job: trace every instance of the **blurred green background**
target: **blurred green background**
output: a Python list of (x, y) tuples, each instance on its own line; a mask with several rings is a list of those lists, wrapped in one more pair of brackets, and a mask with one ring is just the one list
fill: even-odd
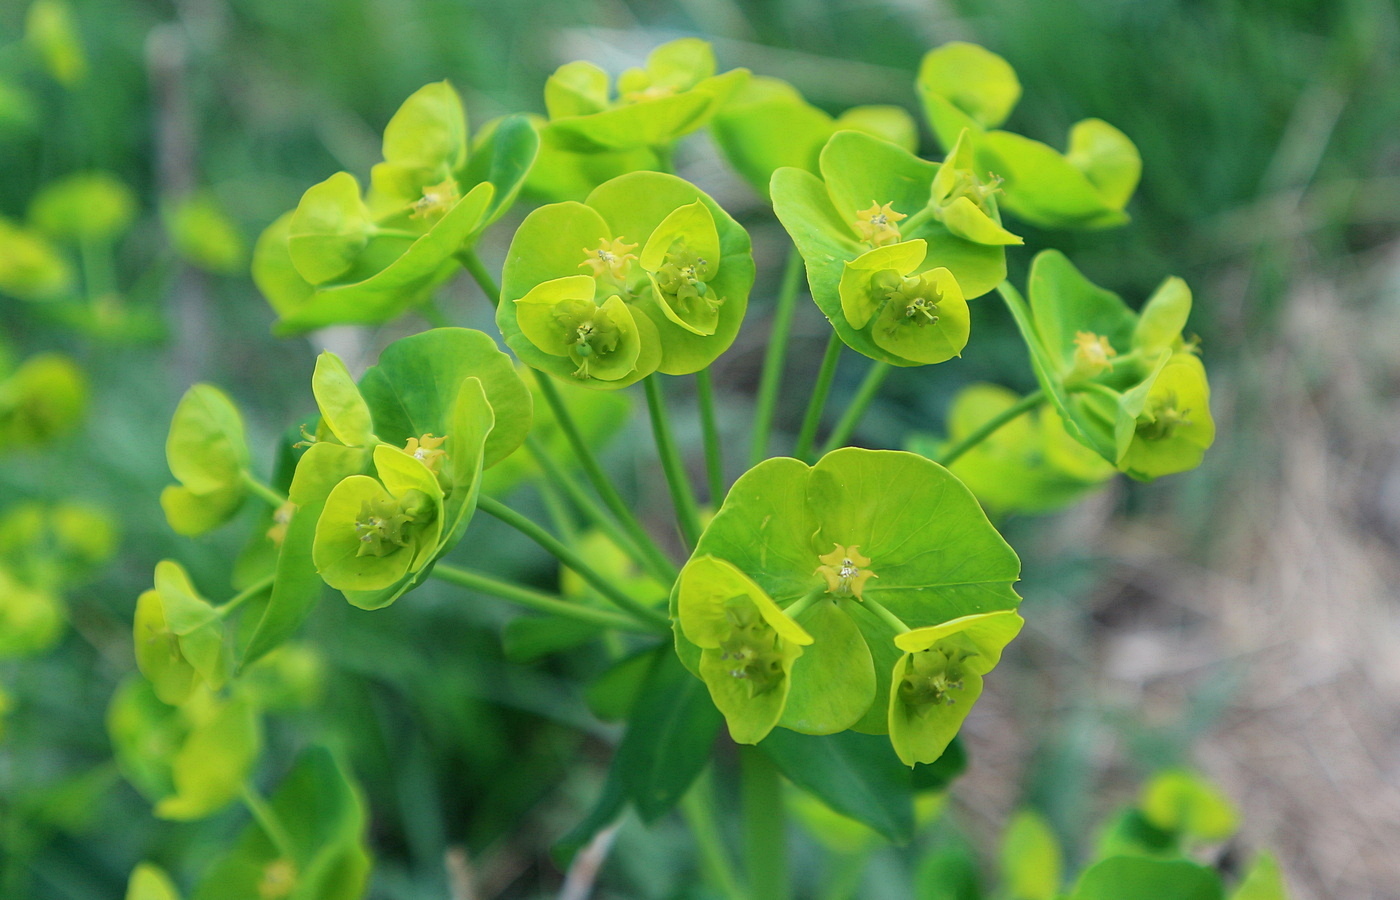
[[(1071, 122), (1092, 115), (1116, 124), (1139, 145), (1145, 170), (1127, 228), (1077, 235), (1029, 232), (1012, 279), (1041, 246), (1064, 248), (1090, 278), (1138, 303), (1169, 273), (1190, 281), (1222, 435), (1201, 470), (1147, 487), (1122, 484), (1058, 517), (1005, 523), (1023, 559), (1026, 628), (966, 729), (971, 769), (955, 790), (952, 814), (989, 847), (1017, 801), (1044, 809), (1071, 848), (1085, 849), (1102, 814), (1158, 765), (1193, 764), (1224, 785), (1246, 814), (1245, 848), (1273, 847), (1298, 897), (1393, 898), (1400, 879), (1400, 678), (1395, 655), (1400, 489), (1400, 5), (1386, 0), (1065, 0), (1031, 4), (1009, 0), (521, 0), (73, 1), (90, 72), (71, 88), (46, 77), (21, 39), (27, 3), (0, 5), (0, 79), (20, 100), (0, 105), (0, 215), (19, 220), (39, 185), (78, 170), (108, 170), (139, 192), (142, 217), (115, 262), (129, 304), (159, 309), (166, 336), (153, 342), (113, 342), (74, 332), (27, 305), (0, 296), (0, 329), (19, 356), (56, 349), (76, 356), (93, 381), (91, 410), (81, 429), (50, 447), (7, 455), (0, 467), (0, 510), (27, 499), (84, 498), (113, 512), (122, 533), (120, 555), (95, 581), (69, 594), (71, 629), (45, 657), (0, 663), (0, 683), (13, 700), (0, 743), (0, 898), (118, 897), (133, 864), (150, 857), (190, 880), (246, 821), (240, 809), (194, 825), (159, 822), (112, 768), (102, 716), (116, 683), (131, 670), (130, 615), (157, 559), (178, 556), (212, 597), (224, 595), (241, 528), (190, 541), (169, 532), (156, 501), (168, 477), (161, 448), (175, 401), (196, 379), (221, 385), (241, 404), (267, 472), (276, 435), (313, 409), (307, 386), (315, 353), (327, 345), (361, 363), (421, 322), (276, 341), (272, 314), (244, 273), (211, 276), (180, 263), (165, 246), (161, 206), (197, 187), (211, 191), (249, 243), (308, 186), (338, 169), (367, 173), (388, 115), (418, 86), (447, 77), (461, 90), (474, 123), (513, 111), (542, 112), (542, 82), (559, 63), (586, 58), (616, 72), (670, 37), (695, 34), (714, 41), (721, 64), (788, 79), (821, 107), (893, 102), (918, 114), (912, 79), (923, 52), (950, 39), (977, 40), (1013, 63), (1026, 92), (1008, 127), (1058, 146)], [(323, 701), (304, 714), (273, 719), (263, 780), (274, 783), (295, 747), (327, 736), (344, 750), (371, 803), (376, 898), (449, 897), (447, 853), (461, 847), (479, 873), (483, 897), (551, 896), (559, 881), (547, 848), (594, 799), (615, 733), (588, 716), (572, 680), (590, 661), (564, 656), (528, 671), (505, 664), (498, 631), (510, 612), (497, 602), (431, 586), (389, 612), (365, 613), (326, 599), (307, 629), (328, 667)], [(749, 323), (716, 369), (723, 427), (740, 458), (786, 238), (760, 199), (725, 167), (704, 135), (683, 144), (677, 166), (752, 231), (760, 273)], [(989, 302), (974, 310), (974, 340), (962, 361), (892, 375), (857, 438), (865, 446), (898, 446), (910, 429), (939, 430), (946, 400), (967, 381), (995, 380), (1025, 391), (1034, 384), (1007, 316)], [(679, 822), (624, 828), (600, 896), (681, 897), (693, 863)], [(827, 332), (814, 305), (801, 309), (778, 426), (795, 430)], [(490, 522), (477, 522), (466, 555), (544, 585), (551, 576), (535, 550)], [(610, 455), (646, 510), (665, 505), (649, 441), (621, 439)], [(878, 856), (860, 897), (905, 897), (907, 852)], [(453, 322), (488, 328), (487, 304), (464, 279), (439, 301)], [(864, 362), (847, 353), (830, 408), (839, 411), (863, 374)], [(480, 253), (497, 267), (521, 210), (488, 233)], [(682, 445), (699, 431), (682, 405)]]

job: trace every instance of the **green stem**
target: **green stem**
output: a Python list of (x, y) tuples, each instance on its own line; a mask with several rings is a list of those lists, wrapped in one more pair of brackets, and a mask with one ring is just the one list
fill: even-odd
[(111, 244), (107, 241), (84, 236), (79, 242), (79, 253), (84, 282), (89, 304), (108, 303), (118, 294), (114, 291), (115, 279)]
[(669, 581), (674, 578), (675, 568), (655, 544), (601, 467), (550, 377), (542, 372), (535, 371), (536, 380), (559, 426), (564, 433), (577, 460), (605, 505), (632, 538), (637, 547), (648, 554), (656, 570), (669, 571), (671, 575), (662, 581)]
[(652, 375), (643, 379), (654, 439), (670, 491), (681, 535), (688, 548), (693, 548), (698, 541), (701, 530), (698, 510), (691, 485), (685, 472), (683, 463), (672, 434), (660, 383), (657, 376)]
[(275, 508), (280, 507), (286, 503), (288, 498), (276, 491), (266, 484), (257, 479), (249, 470), (244, 469), (239, 473), (243, 484), (253, 493)]
[(846, 445), (892, 368), (890, 364), (877, 361), (870, 367), (856, 393), (836, 426), (822, 448), (822, 455), (838, 448)]
[(243, 800), (256, 822), (282, 858), (293, 863), (297, 858), (291, 838), (274, 810), (251, 783), (244, 783), (242, 794)]
[(892, 628), (896, 634), (902, 634), (911, 631), (910, 627), (880, 603), (871, 597), (867, 591), (860, 600), (867, 609)]
[(1044, 402), (1045, 398), (1043, 391), (1037, 390), (1022, 398), (1010, 407), (985, 422), (976, 430), (944, 451), (937, 462), (946, 467), (1008, 423)]
[(594, 587), (602, 596), (640, 621), (669, 627), (669, 618), (664, 614), (639, 602), (622, 591), (610, 580), (593, 569), (583, 558), (536, 523), (493, 498), (483, 495), (478, 499), (478, 508), (527, 536)]
[(450, 327), (451, 323), (443, 313), (434, 299), (430, 298), (418, 307), (419, 314), (431, 327), (436, 328)]
[(817, 600), (828, 593), (826, 586), (821, 586), (814, 589), (782, 610), (788, 617), (794, 619), (802, 614)]
[(724, 845), (723, 836), (715, 814), (712, 779), (708, 768), (696, 780), (682, 800), (681, 809), (694, 837), (702, 872), (707, 883), (726, 900), (745, 900), (745, 896)]
[(665, 585), (673, 582), (678, 572), (652, 543), (646, 548), (638, 546), (636, 542), (597, 501), (593, 500), (557, 463), (534, 436), (526, 438), (526, 446), (550, 483), (565, 495), (582, 514), (654, 577)]
[(767, 458), (767, 449), (772, 427), (796, 305), (803, 273), (802, 258), (794, 246), (790, 251), (786, 261), (773, 315), (773, 320), (763, 366), (754, 417), (753, 434), (750, 456), (750, 466), (755, 465)]
[(696, 373), (697, 398), (699, 403), (704, 445), (710, 505), (717, 509), (723, 500), (725, 492), (725, 484), (721, 442), (717, 424), (711, 371), (707, 368)]
[(456, 253), (456, 258), (461, 263), (494, 306), (499, 306), (501, 293), (500, 288), (476, 253), (474, 247)]
[(794, 454), (796, 458), (805, 462), (810, 462), (817, 432), (839, 359), (842, 343), (838, 335), (833, 331), (828, 342), (816, 382), (805, 413)]
[(780, 774), (765, 754), (755, 747), (740, 746), (741, 774), (742, 839), (750, 900), (787, 900), (791, 894), (787, 863), (785, 815)]
[(571, 514), (555, 486), (547, 480), (534, 482), (543, 504), (551, 522), (563, 541), (572, 545), (577, 544), (578, 534)]
[(663, 633), (665, 629), (659, 626), (644, 625), (628, 616), (567, 601), (561, 598), (498, 579), (482, 573), (451, 565), (440, 563), (433, 568), (433, 576), (458, 586), (515, 603), (538, 612), (618, 630), (641, 633)]
[(247, 601), (263, 593), (271, 587), (275, 579), (275, 574), (266, 576), (239, 593), (216, 609), (219, 617), (225, 617)]

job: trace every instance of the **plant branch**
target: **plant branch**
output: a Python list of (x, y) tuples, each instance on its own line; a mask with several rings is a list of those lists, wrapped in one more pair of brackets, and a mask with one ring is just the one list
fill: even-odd
[(217, 614), (222, 618), (227, 616), (248, 600), (257, 596), (271, 588), (275, 579), (275, 574), (262, 578), (239, 593), (216, 609)]
[(694, 837), (702, 873), (706, 882), (726, 900), (746, 900), (725, 846), (714, 808), (713, 781), (708, 768), (695, 781), (681, 801), (681, 811)]
[(264, 798), (251, 783), (245, 783), (242, 792), (242, 799), (256, 822), (282, 858), (293, 863), (297, 861), (293, 843), (289, 834), (268, 801)]
[(706, 462), (707, 479), (710, 505), (717, 509), (723, 500), (725, 492), (725, 483), (721, 441), (717, 423), (712, 379), (710, 370), (706, 368), (696, 373), (697, 398), (699, 404)]
[(662, 633), (663, 627), (640, 623), (632, 617), (597, 608), (586, 606), (461, 567), (440, 563), (433, 568), (432, 576), (460, 587), (512, 602), (538, 612), (612, 629), (640, 633)]
[(501, 295), (500, 288), (472, 247), (461, 251), (456, 254), (456, 259), (461, 263), (484, 293), (493, 306), (499, 306)]
[(248, 469), (241, 469), (240, 474), (241, 482), (253, 493), (275, 508), (280, 507), (289, 499), (258, 479)]
[(802, 258), (794, 246), (787, 257), (777, 298), (759, 386), (755, 411), (750, 459), (750, 465), (756, 465), (767, 457), (767, 451), (795, 310), (803, 273)]
[(535, 371), (536, 380), (559, 426), (564, 433), (577, 460), (605, 505), (633, 540), (637, 547), (647, 553), (655, 570), (669, 573), (665, 581), (673, 580), (677, 571), (652, 540), (606, 474), (588, 445), (560, 394), (548, 375)]
[(654, 439), (670, 491), (681, 534), (688, 548), (693, 548), (698, 541), (701, 530), (698, 510), (693, 492), (671, 430), (660, 383), (657, 376), (651, 375), (644, 379), (644, 384)]
[(478, 508), (524, 534), (585, 580), (605, 598), (640, 621), (669, 628), (669, 618), (664, 614), (639, 602), (619, 589), (613, 582), (596, 571), (578, 554), (539, 525), (497, 500), (483, 495), (478, 499)]
[(805, 413), (794, 454), (796, 458), (805, 462), (810, 462), (817, 432), (830, 389), (835, 376), (842, 345), (840, 337), (833, 331), (829, 339), (819, 372)]
[(787, 862), (785, 816), (781, 777), (775, 766), (762, 751), (755, 747), (740, 746), (741, 774), (742, 837), (750, 900), (787, 900), (791, 893)]
[(976, 430), (944, 451), (936, 462), (947, 467), (967, 452), (985, 440), (998, 430), (1013, 420), (1040, 405), (1046, 399), (1043, 391), (1037, 390), (1022, 398), (1010, 407), (985, 422)]
[(853, 398), (822, 448), (822, 455), (846, 445), (892, 368), (890, 364), (877, 361), (872, 364)]

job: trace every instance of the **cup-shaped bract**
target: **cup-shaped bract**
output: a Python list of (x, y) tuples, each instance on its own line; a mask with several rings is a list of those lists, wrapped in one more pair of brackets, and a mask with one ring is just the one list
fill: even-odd
[(573, 62), (560, 67), (545, 83), (545, 102), (549, 117), (548, 129), (561, 146), (576, 152), (587, 153), (627, 150), (635, 148), (667, 149), (681, 137), (703, 127), (731, 94), (748, 80), (749, 72), (742, 68), (719, 74), (711, 44), (697, 38), (683, 38), (658, 46), (649, 54), (645, 67), (626, 70), (618, 77), (614, 92), (610, 90), (608, 73), (589, 62)]
[(46, 353), (29, 357), (15, 371), (0, 379), (0, 448), (42, 445), (71, 431), (79, 425), (86, 411), (89, 393), (87, 376), (68, 356)]
[(516, 233), (507, 256), (497, 322), (508, 345), (524, 363), (556, 376), (599, 389), (620, 389), (656, 371), (684, 375), (704, 368), (731, 345), (742, 321), (755, 272), (746, 231), (706, 195), (682, 179), (662, 173), (636, 172), (609, 181), (592, 191), (585, 203), (567, 202), (547, 205), (531, 213)]
[[(1029, 307), (1013, 291), (1005, 297), (1029, 350), (1037, 380), (1071, 436), (1132, 477), (1145, 480), (1195, 467), (1214, 438), (1214, 426), (1208, 407), (1209, 392), (1203, 367), (1181, 335), (1190, 307), (1190, 291), (1180, 279), (1165, 279), (1139, 317), (1117, 295), (1092, 284), (1058, 251), (1044, 251), (1034, 259), (1031, 270)], [(1168, 365), (1172, 373), (1155, 388)]]
[(182, 258), (197, 267), (216, 274), (229, 275), (239, 272), (246, 263), (248, 249), (245, 236), (212, 191), (198, 190), (162, 205), (161, 218), (171, 245)]
[(1118, 467), (1133, 478), (1145, 480), (1196, 468), (1215, 439), (1215, 427), (1209, 406), (1209, 388), (1204, 367), (1196, 355), (1184, 352), (1169, 356), (1147, 380), (1121, 396), (1114, 428)]
[[(966, 343), (966, 299), (984, 295), (1005, 277), (1005, 250), (1001, 244), (978, 243), (956, 234), (940, 219), (933, 186), (942, 166), (919, 159), (896, 145), (856, 131), (839, 131), (824, 145), (819, 162), (821, 178), (795, 168), (780, 168), (772, 178), (773, 208), (804, 258), (814, 300), (847, 345), (873, 359), (899, 366), (919, 365), (956, 355), (963, 345), (950, 338), (962, 330), (961, 341)], [(852, 321), (846, 313), (852, 302), (850, 267), (873, 272), (876, 262), (892, 261), (875, 251), (889, 252), (898, 263), (885, 268), (906, 278), (944, 269), (947, 275), (929, 276), (911, 299), (925, 302), (888, 303), (874, 326), (861, 314)], [(865, 282), (868, 296), (856, 304), (872, 312), (901, 287), (883, 288), (889, 278)], [(946, 298), (944, 326), (926, 334), (936, 312), (925, 315), (919, 307), (930, 305), (934, 292)]]
[[(1019, 575), (1019, 559), (991, 525), (970, 492), (942, 467), (912, 453), (845, 449), (829, 453), (813, 467), (790, 458), (769, 459), (737, 480), (697, 544), (687, 578), (671, 595), (677, 650), (684, 664), (708, 682), (723, 682), (734, 692), (745, 681), (718, 667), (702, 667), (702, 649), (720, 645), (682, 611), (687, 597), (719, 597), (718, 628), (727, 627), (722, 608), (734, 576), (718, 577), (719, 568), (736, 571), (811, 639), (789, 664), (787, 693), (775, 724), (803, 733), (826, 734), (851, 729), (876, 734), (890, 731), (888, 699), (895, 667), (902, 654), (895, 644), (894, 617), (915, 630), (989, 612), (1014, 609), (1019, 600), (1011, 586)], [(740, 735), (752, 737), (748, 722), (739, 719)]]
[(28, 584), (17, 578), (5, 568), (0, 567), (0, 659), (31, 656), (43, 652), (53, 646), (63, 634), (65, 615), (61, 598), (52, 590)]
[(169, 524), (177, 533), (188, 535), (202, 534), (224, 523), (236, 513), (244, 500), (246, 491), (243, 479), (249, 458), (242, 417), (231, 399), (216, 387), (200, 383), (188, 389), (175, 409), (166, 443), (166, 456), (171, 473), (180, 484), (166, 486), (162, 493), (161, 503)]
[(957, 732), (982, 690), (982, 679), (998, 663), (1003, 648), (1019, 633), (1024, 620), (1012, 609), (962, 616), (935, 626), (918, 628), (896, 636), (893, 643), (904, 653), (894, 665), (889, 696), (889, 726), (891, 742), (903, 762), (910, 766), (937, 761)]
[(936, 215), (953, 234), (976, 243), (996, 245), (1013, 245), (1025, 243), (1002, 226), (996, 200), (1000, 182), (995, 177), (985, 180), (978, 173), (969, 132), (965, 129), (960, 135), (933, 179), (931, 201)]
[(178, 889), (167, 873), (162, 869), (150, 863), (142, 862), (131, 872), (124, 900), (181, 900)]
[(162, 702), (172, 705), (183, 704), (198, 687), (203, 686), (216, 690), (223, 686), (230, 672), (230, 661), (224, 638), (223, 623), (218, 611), (198, 593), (187, 573), (176, 561), (163, 560), (155, 568), (154, 588), (141, 594), (137, 602), (133, 629), (134, 649), (138, 667)]
[(321, 416), (321, 422), (341, 444), (350, 447), (373, 447), (380, 441), (374, 433), (371, 411), (343, 361), (331, 351), (323, 351), (317, 358), (312, 380), (312, 388)]
[(268, 802), (272, 812), (285, 830), (286, 848), (256, 822), (247, 825), (230, 852), (208, 870), (191, 900), (246, 900), (250, 898), (305, 898), (309, 900), (351, 900), (363, 896), (371, 862), (365, 843), (367, 812), (359, 790), (335, 755), (320, 746), (305, 751)]
[(780, 79), (756, 76), (739, 89), (716, 113), (709, 128), (729, 164), (766, 199), (770, 197), (771, 175), (780, 167), (796, 167), (818, 175), (818, 156), (826, 141), (838, 130), (858, 130), (891, 142), (912, 153), (918, 149), (918, 126), (903, 108), (892, 106), (856, 106), (835, 117), (807, 102), (796, 88)]
[(948, 269), (941, 267), (918, 271), (926, 253), (926, 241), (917, 239), (874, 248), (846, 264), (837, 289), (847, 324), (872, 341), (876, 347), (903, 361), (902, 365), (934, 364), (959, 356), (967, 342), (971, 325), (968, 308), (957, 281)]
[(734, 740), (741, 743), (757, 743), (771, 731), (782, 715), (790, 693), (792, 665), (813, 639), (801, 626), (787, 616), (758, 585), (727, 561), (710, 556), (693, 557), (681, 573), (677, 588), (677, 617), (683, 636), (701, 650), (698, 668), (716, 706), (725, 717)]
[[(1092, 450), (1070, 437), (1054, 408), (1042, 407), (1013, 418), (955, 460), (948, 467), (994, 516), (1010, 513), (1042, 514), (1066, 507), (1102, 486), (1117, 470)], [(954, 397), (947, 416), (947, 442), (938, 443), (923, 435), (911, 440), (907, 448), (936, 459), (948, 447), (970, 436), (989, 421), (1010, 409), (1022, 398), (1001, 386), (978, 383), (964, 388)]]
[(50, 241), (36, 229), (27, 228), (0, 217), (0, 293), (22, 300), (41, 302), (62, 298), (72, 287), (74, 279), (72, 268), (66, 259)]
[(472, 247), (479, 235), (513, 203), (539, 148), (535, 130), (524, 117), (512, 116), (495, 122), (488, 134), (471, 147), (465, 112), (458, 94), (446, 81), (425, 86), (408, 98), (385, 127), (382, 162), (374, 167), (366, 197), (353, 175), (341, 172), (307, 190), (296, 210), (276, 220), (258, 240), (253, 259), (254, 279), (280, 317), (276, 330), (285, 335), (337, 323), (378, 324), (428, 299), (433, 291), (459, 268), (453, 256)]
[(222, 701), (207, 691), (196, 692), (178, 708), (163, 703), (144, 680), (134, 677), (121, 684), (107, 710), (107, 729), (119, 769), (137, 790), (155, 805), (154, 813), (161, 818), (183, 821), (202, 819), (222, 809), (239, 796), (261, 751), (262, 737), (259, 712), (247, 697), (237, 696)]
[(965, 132), (980, 169), (994, 171), (1002, 180), (1003, 206), (1022, 219), (1040, 227), (1093, 229), (1125, 224), (1129, 218), (1123, 210), (1138, 184), (1142, 159), (1130, 139), (1119, 130), (1098, 119), (1081, 120), (1070, 129), (1068, 152), (1062, 153), (1043, 143), (995, 128), (1006, 120), (1022, 93), (1014, 71), (1004, 59), (978, 46), (955, 41), (930, 51), (924, 59), (916, 82), (927, 117), (942, 147), (951, 151)]
[(438, 546), (444, 519), (442, 487), (423, 461), (394, 448), (382, 444), (374, 449), (374, 461), (378, 478), (358, 474), (344, 479), (329, 494), (317, 526), (313, 557), (318, 571), (329, 586), (344, 591), (378, 591), (390, 587), (427, 564)]
[(127, 185), (108, 173), (95, 171), (74, 174), (44, 185), (31, 201), (28, 210), (28, 219), (33, 226), (51, 237), (77, 243), (83, 241), (111, 242), (128, 230), (136, 215), (138, 206), (134, 193)]

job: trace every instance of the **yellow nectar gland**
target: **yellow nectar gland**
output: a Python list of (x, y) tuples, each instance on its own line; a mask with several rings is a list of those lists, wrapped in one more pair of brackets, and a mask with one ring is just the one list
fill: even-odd
[(623, 282), (628, 274), (631, 264), (637, 257), (631, 252), (637, 248), (637, 244), (627, 242), (620, 237), (612, 240), (600, 239), (597, 249), (583, 248), (585, 259), (579, 266), (591, 268), (590, 274), (597, 278), (610, 277), (619, 282)]
[(898, 690), (901, 701), (919, 715), (924, 715), (941, 706), (955, 705), (956, 699), (951, 692), (964, 689), (961, 664), (965, 656), (954, 650), (950, 652), (936, 646), (927, 650), (912, 654)]
[(897, 223), (907, 217), (893, 209), (891, 203), (879, 204), (872, 201), (871, 208), (857, 212), (855, 229), (860, 238), (875, 248), (901, 242), (901, 236)]
[(820, 575), (826, 580), (829, 593), (854, 595), (857, 600), (863, 600), (862, 593), (864, 585), (869, 579), (879, 577), (867, 568), (872, 561), (858, 552), (858, 545), (846, 547), (834, 543), (834, 550), (818, 558), (823, 564), (816, 569), (814, 574)]
[(273, 524), (266, 533), (266, 537), (276, 545), (280, 547), (286, 536), (290, 522), (297, 508), (296, 504), (288, 500), (275, 510), (272, 517)]
[(285, 858), (279, 858), (265, 865), (258, 886), (258, 895), (261, 900), (283, 900), (291, 895), (296, 886), (297, 872), (293, 862)]
[(448, 436), (436, 437), (429, 433), (416, 438), (409, 438), (404, 448), (403, 452), (422, 462), (434, 475), (439, 474), (442, 460), (447, 456), (446, 452), (440, 448)]
[(1191, 424), (1190, 409), (1177, 409), (1178, 400), (1175, 392), (1169, 391), (1152, 400), (1145, 415), (1139, 417), (1135, 433), (1145, 440), (1154, 441), (1167, 439), (1173, 436), (1178, 429)]
[(415, 219), (434, 220), (441, 217), (457, 203), (461, 196), (459, 187), (454, 179), (449, 178), (438, 184), (423, 188), (423, 196), (413, 204), (410, 218)]
[(1077, 331), (1075, 337), (1074, 370), (1086, 377), (1094, 377), (1112, 365), (1111, 358), (1118, 354), (1106, 337), (1091, 332)]

